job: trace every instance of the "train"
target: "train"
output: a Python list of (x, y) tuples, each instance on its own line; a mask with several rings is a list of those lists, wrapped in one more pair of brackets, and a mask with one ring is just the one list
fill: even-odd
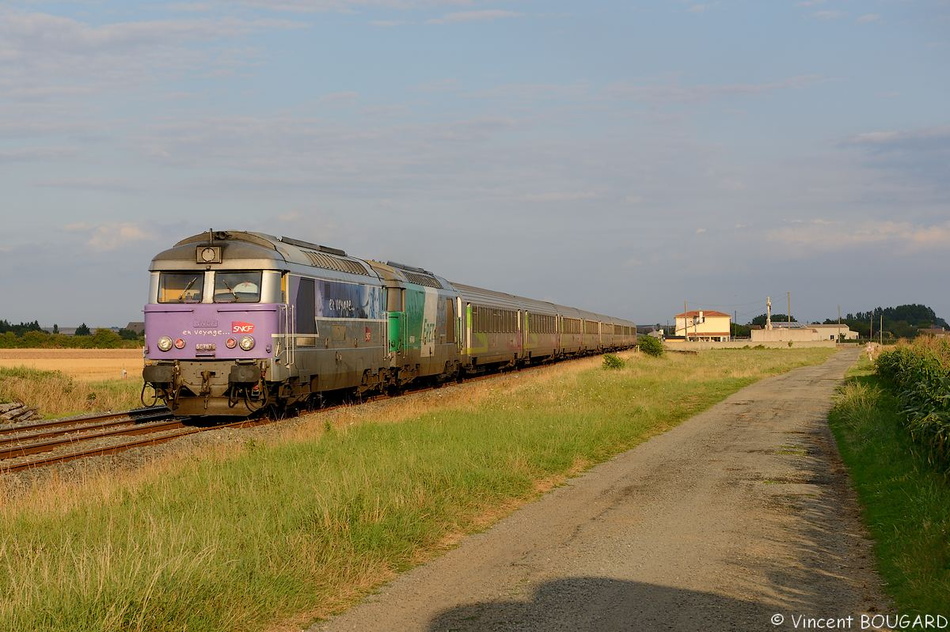
[(348, 256), (343, 250), (292, 238), (238, 230), (209, 231), (185, 238), (154, 256), (149, 267), (148, 303), (144, 306), (145, 338), (142, 399), (144, 405), (163, 405), (178, 416), (248, 417), (267, 408), (279, 413), (317, 405), (331, 392), (366, 394), (400, 391), (418, 382), (440, 384), (479, 374), (634, 347), (637, 339), (636, 323), (575, 308), (453, 282), (420, 267)]

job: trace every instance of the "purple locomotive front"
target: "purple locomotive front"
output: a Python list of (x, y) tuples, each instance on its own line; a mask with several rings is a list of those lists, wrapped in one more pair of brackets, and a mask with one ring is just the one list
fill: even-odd
[(161, 399), (171, 410), (184, 415), (248, 415), (267, 403), (267, 391), (264, 387), (270, 362), (280, 350), (274, 348), (287, 326), (286, 307), (282, 302), (281, 272), (276, 265), (274, 249), (258, 243), (221, 241), (216, 245), (181, 243), (156, 257), (152, 263), (149, 301), (144, 309), (146, 339), (144, 381), (154, 389), (156, 403)]

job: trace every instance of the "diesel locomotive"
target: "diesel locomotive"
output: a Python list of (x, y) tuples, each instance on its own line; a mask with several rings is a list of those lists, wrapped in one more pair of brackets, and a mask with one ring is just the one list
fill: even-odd
[[(150, 266), (149, 298), (144, 313), (146, 335), (143, 404), (162, 404), (182, 416), (248, 416), (268, 406), (278, 410), (312, 404), (329, 391), (397, 391), (421, 379), (444, 382), (483, 372), (632, 347), (637, 343), (635, 323), (547, 302), (451, 282), (420, 267), (349, 257), (344, 251), (292, 238), (242, 231), (210, 231), (183, 239), (154, 257)], [(153, 389), (154, 399), (145, 402), (147, 388)]]

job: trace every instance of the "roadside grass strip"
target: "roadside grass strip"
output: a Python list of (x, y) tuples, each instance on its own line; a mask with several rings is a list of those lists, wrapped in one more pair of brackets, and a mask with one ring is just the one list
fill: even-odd
[(897, 400), (873, 372), (870, 364), (866, 361), (850, 373), (830, 415), (831, 426), (863, 507), (865, 520), (875, 544), (879, 570), (887, 591), (901, 614), (950, 616), (950, 483), (928, 463), (928, 453), (906, 431)]
[(749, 350), (666, 355), (623, 354), (624, 367), (605, 371), (599, 357), (447, 388), (423, 397), (412, 396), (308, 417), (271, 434), (242, 433), (243, 440), (166, 455), (129, 471), (92, 471), (67, 479), (47, 476), (28, 490), (0, 492), (0, 630), (132, 632), (149, 631), (294, 630), (341, 610), (397, 574), (444, 551), (466, 534), (481, 530), (565, 479), (659, 434), (760, 378), (827, 359), (829, 350)]

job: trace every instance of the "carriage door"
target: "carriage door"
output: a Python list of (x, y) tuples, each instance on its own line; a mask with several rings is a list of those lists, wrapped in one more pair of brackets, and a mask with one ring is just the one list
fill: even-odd
[(389, 353), (401, 353), (405, 347), (404, 334), (405, 336), (405, 305), (405, 292), (404, 288), (390, 286), (386, 288), (387, 298), (387, 303), (386, 307), (388, 316), (388, 345)]
[(315, 283), (314, 279), (301, 278), (299, 284), (293, 308), (294, 324), (292, 347), (296, 350), (299, 346), (315, 346), (317, 333), (315, 313), (316, 300)]
[(445, 323), (442, 342), (449, 344), (455, 344), (457, 341), (456, 329), (457, 331), (457, 321), (455, 313), (455, 298), (445, 298)]

